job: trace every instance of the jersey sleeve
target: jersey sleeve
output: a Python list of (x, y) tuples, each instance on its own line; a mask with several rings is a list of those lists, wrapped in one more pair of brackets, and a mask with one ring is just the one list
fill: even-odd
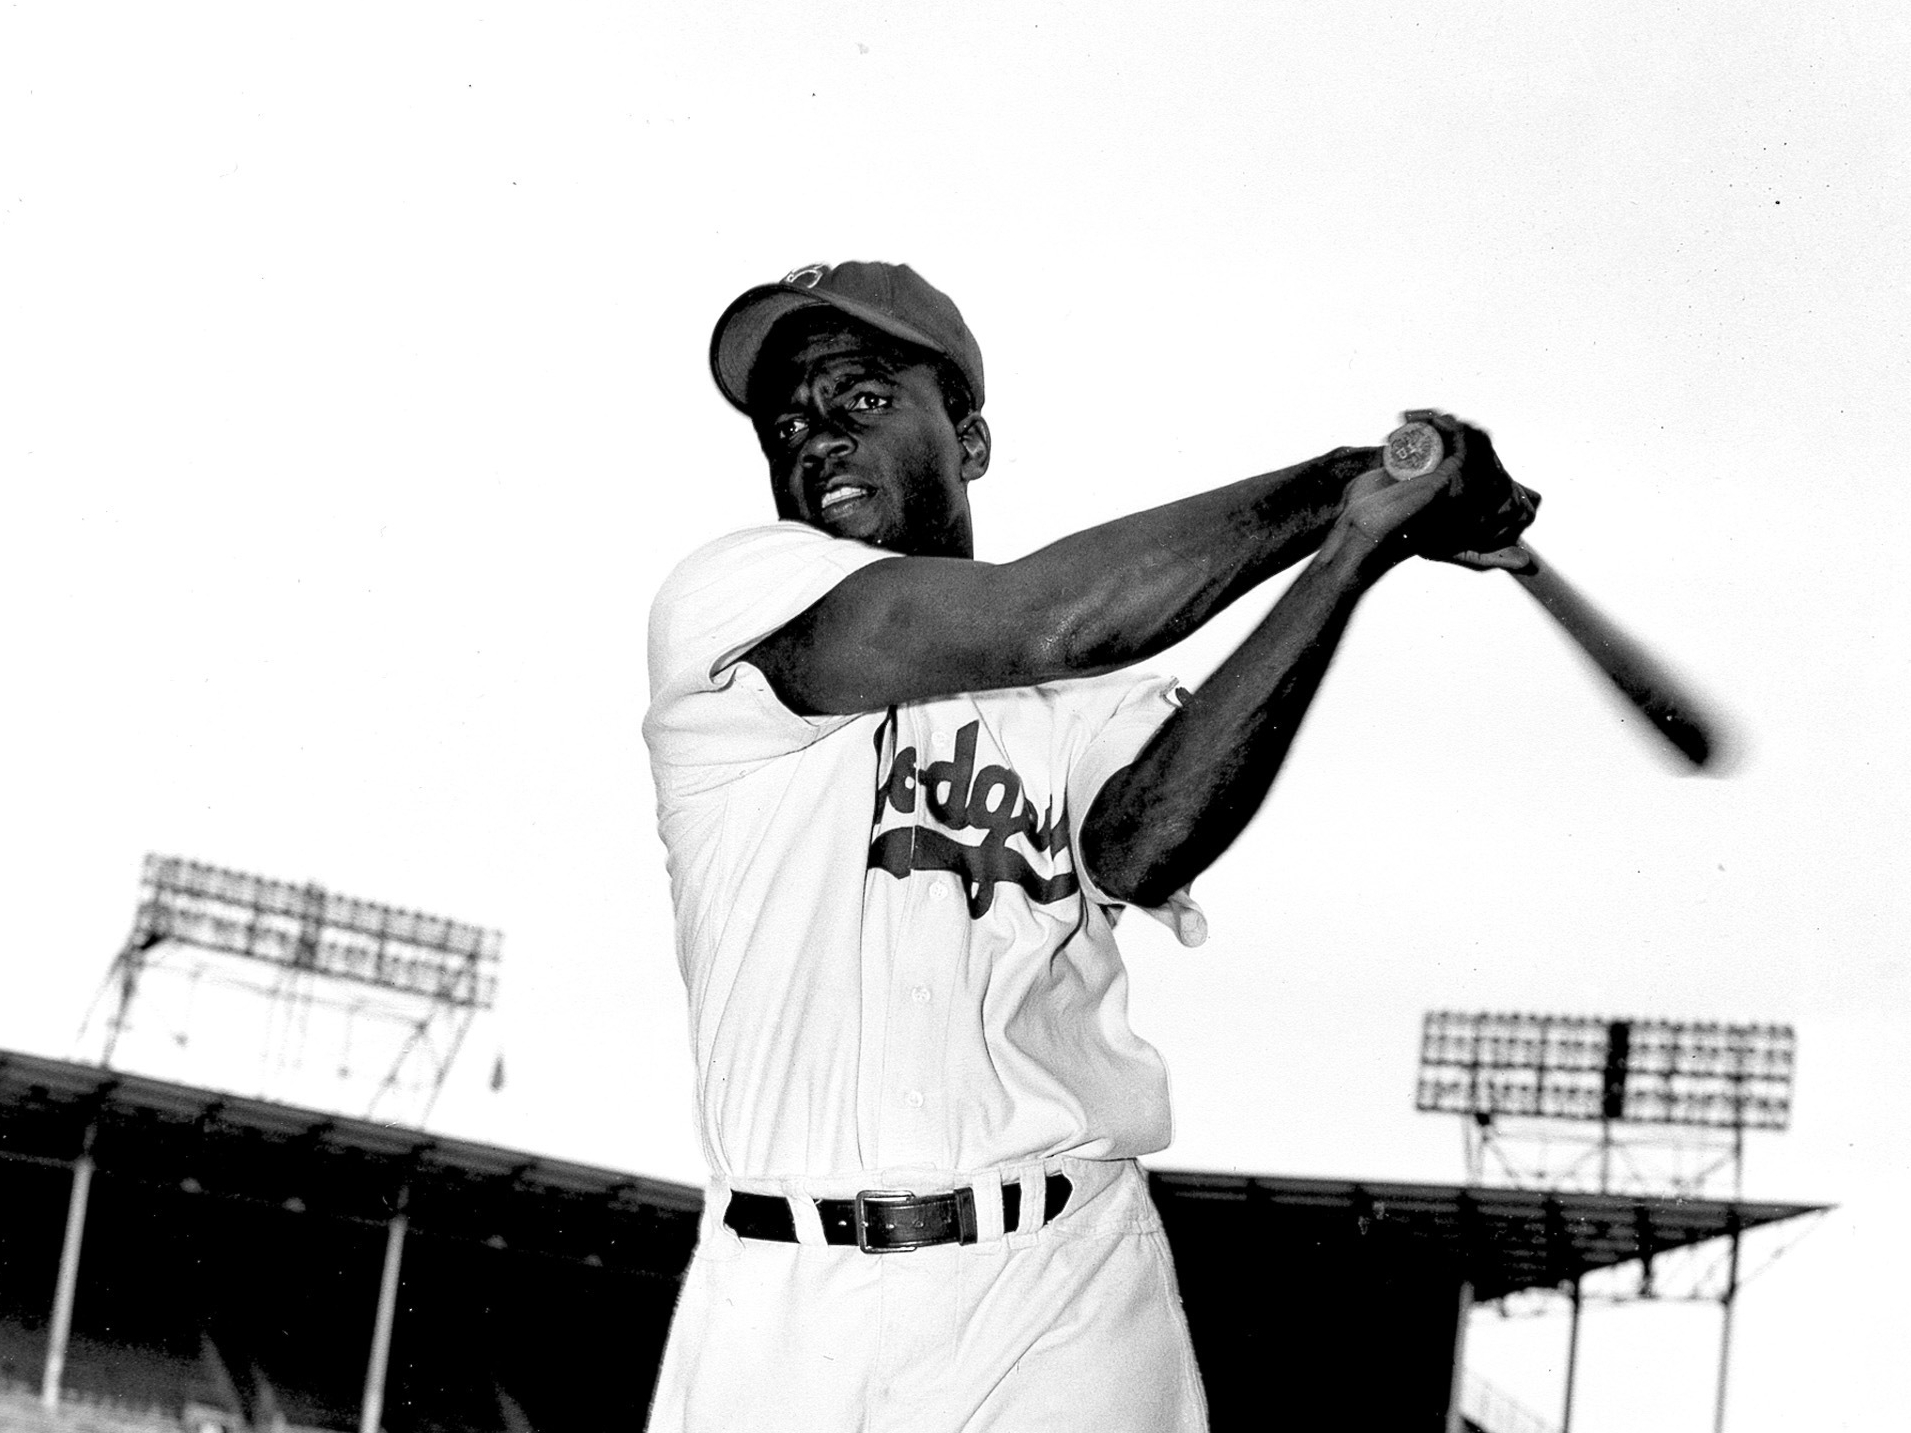
[(783, 705), (759, 670), (739, 660), (748, 650), (812, 606), (851, 573), (894, 554), (860, 543), (837, 539), (799, 523), (781, 522), (740, 531), (704, 546), (679, 565), (665, 581), (651, 609), (648, 642), (651, 702), (643, 727), (655, 762), (680, 769), (745, 767), (806, 746), (854, 718), (848, 715), (802, 716)]
[[(1125, 681), (1125, 688), (1104, 715), (1097, 712), (1077, 735), (1078, 746), (1068, 764), (1067, 797), (1075, 868), (1086, 900), (1117, 910), (1127, 903), (1099, 889), (1081, 856), (1079, 826), (1103, 785), (1118, 771), (1131, 763), (1168, 717), (1179, 708), (1186, 694), (1172, 678), (1145, 677), (1137, 682), (1131, 673), (1097, 680), (1097, 685)], [(1185, 888), (1172, 894), (1164, 906), (1139, 908), (1172, 930), (1183, 946), (1202, 945), (1208, 934), (1204, 913)]]

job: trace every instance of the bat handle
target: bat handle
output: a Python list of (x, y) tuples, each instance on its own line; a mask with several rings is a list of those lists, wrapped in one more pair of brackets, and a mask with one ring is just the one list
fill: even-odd
[(1406, 481), (1432, 472), (1446, 456), (1440, 432), (1428, 422), (1410, 419), (1389, 434), (1383, 446), (1383, 466), (1389, 475), (1399, 481)]
[[(1388, 435), (1382, 450), (1384, 468), (1396, 481), (1406, 481), (1431, 473), (1445, 457), (1442, 436), (1433, 425), (1408, 414), (1406, 422)], [(1519, 575), (1534, 564), (1529, 552), (1515, 544), (1488, 554), (1461, 553), (1454, 556), (1466, 565), (1496, 568)]]

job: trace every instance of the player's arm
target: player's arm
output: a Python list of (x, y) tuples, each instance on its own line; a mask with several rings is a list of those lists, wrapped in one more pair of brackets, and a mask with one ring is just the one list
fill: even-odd
[(1076, 533), (1017, 561), (998, 565), (953, 558), (897, 556), (862, 568), (748, 654), (786, 705), (805, 714), (858, 712), (965, 691), (992, 690), (1114, 670), (1152, 655), (1179, 641), (1255, 585), (1306, 557), (1320, 545), (1341, 513), (1349, 483), (1378, 460), (1375, 449), (1337, 449), (1318, 458)]
[(1499, 548), (1514, 541), (1532, 519), (1538, 498), (1505, 475), (1484, 432), (1440, 420), (1452, 456), (1429, 476), (1397, 485), (1378, 472), (1359, 480), (1321, 548), (1247, 639), (1157, 732), (1133, 763), (1110, 778), (1090, 807), (1079, 833), (1082, 858), (1095, 883), (1108, 894), (1146, 906), (1159, 906), (1208, 867), (1238, 836), (1266, 798), (1360, 598), (1384, 573), (1412, 554), (1439, 556)]

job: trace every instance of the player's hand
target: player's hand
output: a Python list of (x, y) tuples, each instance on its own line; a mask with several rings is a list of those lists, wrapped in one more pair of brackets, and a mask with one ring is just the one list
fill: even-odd
[(1386, 567), (1414, 554), (1479, 570), (1522, 569), (1531, 562), (1514, 544), (1535, 517), (1541, 496), (1513, 481), (1499, 460), (1487, 433), (1440, 412), (1416, 411), (1405, 416), (1430, 423), (1440, 432), (1447, 456), (1430, 474), (1398, 483), (1379, 469), (1362, 475), (1348, 486), (1340, 521), (1360, 536)]
[(1458, 470), (1458, 498), (1465, 512), (1460, 522), (1475, 522), (1486, 536), (1465, 545), (1441, 550), (1444, 539), (1417, 548), (1420, 556), (1478, 570), (1525, 570), (1533, 566), (1530, 556), (1517, 546), (1517, 538), (1535, 519), (1542, 496), (1514, 481), (1500, 462), (1488, 433), (1442, 412), (1425, 410), (1402, 415), (1408, 419), (1429, 422), (1439, 431), (1448, 454), (1441, 467), (1453, 462)]

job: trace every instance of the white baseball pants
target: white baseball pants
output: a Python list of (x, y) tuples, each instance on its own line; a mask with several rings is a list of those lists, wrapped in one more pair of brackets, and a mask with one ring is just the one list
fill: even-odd
[[(980, 1241), (882, 1255), (823, 1243), (810, 1194), (840, 1198), (854, 1190), (783, 1187), (793, 1206), (799, 1243), (741, 1239), (721, 1223), (728, 1187), (713, 1183), (696, 1252), (680, 1295), (648, 1423), (650, 1433), (1206, 1433), (1206, 1408), (1166, 1242), (1142, 1172), (1132, 1161), (1049, 1160), (1076, 1185), (1068, 1205), (1052, 1224), (1042, 1225), (1041, 1166), (950, 1177), (950, 1183), (873, 1183), (925, 1192), (967, 1183), (976, 1189)], [(1004, 1178), (1023, 1180), (1022, 1228), (1003, 1237), (999, 1189)]]

